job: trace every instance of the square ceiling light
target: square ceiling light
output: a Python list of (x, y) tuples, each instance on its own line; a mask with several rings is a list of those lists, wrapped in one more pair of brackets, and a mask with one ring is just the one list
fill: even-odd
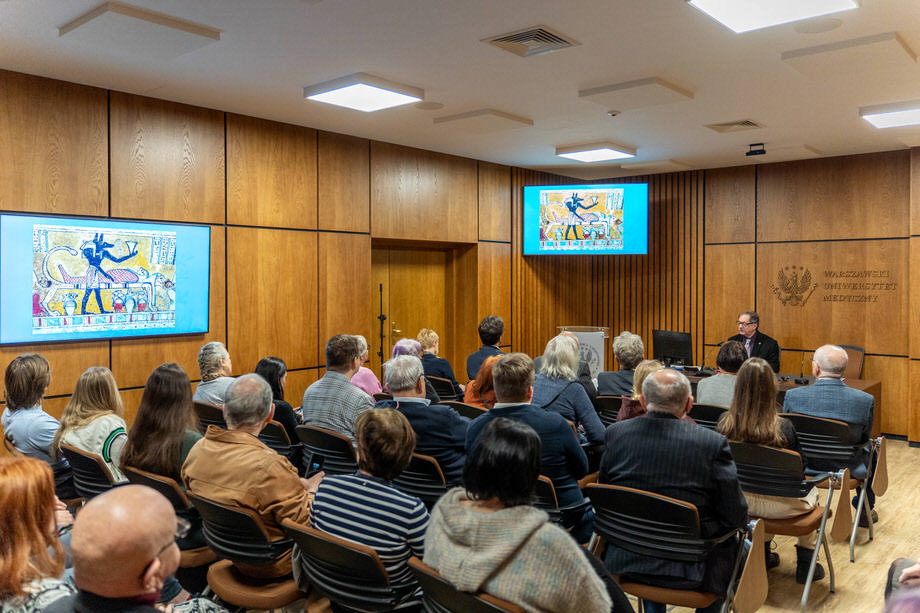
[(636, 149), (628, 147), (608, 141), (603, 141), (577, 145), (565, 146), (556, 148), (556, 155), (562, 157), (588, 163), (593, 162), (631, 158), (636, 156)]
[(421, 101), (424, 97), (424, 90), (414, 87), (394, 82), (366, 73), (357, 73), (304, 88), (304, 98), (366, 112), (371, 112)]
[(745, 32), (857, 8), (858, 0), (687, 0), (690, 4), (737, 33)]
[(887, 128), (920, 125), (920, 100), (862, 107), (858, 110), (860, 116), (877, 128)]

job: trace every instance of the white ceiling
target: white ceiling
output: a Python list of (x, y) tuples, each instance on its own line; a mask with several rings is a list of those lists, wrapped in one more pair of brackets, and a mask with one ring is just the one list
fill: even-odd
[[(114, 35), (60, 36), (57, 29), (102, 3), (96, 0), (0, 0), (0, 67), (13, 70), (522, 167), (537, 168), (586, 179), (654, 172), (660, 160), (666, 169), (714, 167), (896, 149), (920, 142), (920, 129), (877, 130), (858, 117), (858, 107), (920, 98), (920, 0), (863, 0), (861, 9), (833, 15), (840, 27), (814, 34), (835, 22), (790, 24), (737, 35), (680, 0), (133, 0), (129, 3), (218, 29), (222, 38), (173, 58), (149, 52), (151, 40)], [(425, 101), (444, 104), (439, 110), (423, 110), (410, 106), (366, 114), (305, 100), (302, 87), (357, 72), (366, 72), (425, 89)], [(653, 77), (693, 93), (692, 99), (631, 109), (609, 118), (606, 107), (577, 96), (580, 90)], [(525, 59), (485, 44), (480, 39), (542, 24), (580, 42), (579, 46)], [(555, 156), (555, 147), (606, 139), (637, 148), (642, 168), (624, 172), (616, 166), (569, 162)], [(463, 121), (435, 123), (433, 119), (486, 108), (532, 120), (534, 125), (489, 131), (464, 128)], [(751, 119), (766, 127), (734, 134), (718, 134), (705, 124)], [(767, 156), (748, 158), (742, 154), (755, 142), (765, 142)], [(828, 44), (824, 53), (787, 53)]]

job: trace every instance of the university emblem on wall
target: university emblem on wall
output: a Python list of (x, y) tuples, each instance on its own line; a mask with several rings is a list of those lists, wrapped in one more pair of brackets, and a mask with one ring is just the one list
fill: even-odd
[(809, 270), (800, 266), (786, 266), (778, 271), (776, 283), (771, 285), (771, 289), (784, 306), (804, 306), (818, 285), (817, 283), (812, 281), (812, 276)]

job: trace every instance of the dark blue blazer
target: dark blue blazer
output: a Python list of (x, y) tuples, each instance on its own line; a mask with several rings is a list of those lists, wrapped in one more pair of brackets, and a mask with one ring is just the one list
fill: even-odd
[(424, 352), (420, 357), (423, 367), (424, 375), (448, 379), (452, 384), (459, 400), (462, 401), (465, 392), (460, 388), (459, 384), (455, 378), (452, 368), (448, 360), (439, 357), (429, 352)]
[[(769, 363), (774, 372), (778, 373), (780, 368), (780, 349), (776, 340), (762, 333), (758, 329), (755, 333), (754, 337), (754, 343), (750, 357), (758, 357), (763, 359)], [(727, 339), (738, 341), (744, 343), (744, 338), (741, 334), (737, 334)]]
[(585, 476), (588, 470), (588, 462), (585, 453), (578, 443), (570, 424), (559, 414), (528, 404), (496, 408), (494, 407), (471, 422), (467, 433), (466, 444), (467, 454), (471, 453), (482, 430), (491, 421), (499, 417), (507, 417), (529, 424), (541, 438), (541, 473), (553, 481), (559, 505), (563, 507), (579, 503), (584, 500), (577, 480)]
[(599, 395), (627, 396), (631, 396), (633, 392), (634, 370), (622, 370), (618, 371), (606, 371), (598, 373), (598, 377), (597, 390)]
[(468, 356), (466, 366), (469, 381), (475, 379), (482, 364), (488, 357), (495, 355), (504, 355), (503, 351), (496, 347), (491, 345), (484, 345), (478, 350)]
[(784, 412), (801, 414), (844, 421), (850, 425), (852, 444), (860, 444), (865, 442), (871, 437), (874, 415), (874, 398), (871, 394), (847, 387), (842, 380), (834, 378), (819, 378), (812, 385), (794, 388), (786, 391), (783, 407)]
[[(601, 459), (599, 482), (645, 490), (694, 504), (698, 508), (702, 537), (712, 537), (746, 525), (747, 505), (738, 481), (736, 467), (726, 438), (722, 435), (664, 412), (650, 411), (647, 416), (618, 422), (607, 428), (605, 451)], [(672, 562), (640, 555), (612, 546), (608, 548), (607, 563), (613, 574), (651, 575), (678, 578), (674, 585), (703, 585), (706, 591), (723, 588), (730, 576), (734, 559), (733, 551), (717, 551), (705, 564)]]
[(415, 452), (420, 454), (434, 457), (438, 462), (443, 472), (448, 485), (460, 485), (465, 456), (465, 443), (470, 419), (459, 415), (453, 408), (435, 404), (427, 405), (422, 402), (397, 402), (393, 400), (384, 400), (376, 403), (375, 408), (396, 408), (407, 418), (417, 437)]

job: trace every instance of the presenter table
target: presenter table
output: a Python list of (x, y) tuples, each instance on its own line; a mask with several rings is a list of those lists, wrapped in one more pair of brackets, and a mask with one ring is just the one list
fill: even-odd
[[(844, 379), (844, 382), (848, 387), (869, 393), (873, 396), (875, 400), (872, 436), (877, 437), (880, 433), (881, 416), (882, 412), (881, 398), (881, 381), (875, 380), (849, 379)], [(798, 377), (794, 375), (781, 375), (777, 375), (777, 401), (781, 404), (783, 403), (785, 392), (791, 389), (802, 386), (802, 384), (797, 383), (793, 380)], [(694, 376), (688, 376), (695, 396), (696, 390), (696, 384), (704, 377)], [(809, 385), (812, 378), (809, 378)]]

